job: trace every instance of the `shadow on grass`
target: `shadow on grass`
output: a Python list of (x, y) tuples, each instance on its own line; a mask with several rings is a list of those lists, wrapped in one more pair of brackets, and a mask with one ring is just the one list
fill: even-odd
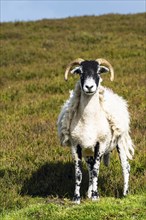
[[(34, 172), (30, 178), (25, 180), (23, 186), (21, 190), (21, 195), (29, 195), (33, 197), (40, 196), (38, 197), (57, 196), (60, 198), (66, 197), (71, 199), (73, 196), (75, 183), (74, 172), (74, 163), (72, 162), (63, 163), (61, 162), (54, 162), (49, 163), (46, 163), (42, 166), (35, 172)], [(101, 196), (113, 196), (117, 198), (121, 198), (122, 196), (122, 192), (123, 182), (120, 178), (116, 179), (115, 176), (113, 181), (113, 176), (112, 172), (110, 168), (105, 168), (105, 170), (102, 170), (99, 176), (99, 191)], [(82, 177), (81, 192), (81, 196), (85, 198), (88, 187), (88, 173), (87, 169), (83, 166), (82, 171), (83, 179)]]
[[(74, 191), (74, 181), (75, 183), (74, 176), (74, 163), (62, 163), (60, 162), (54, 163), (50, 162), (52, 163), (46, 163), (35, 172), (32, 175), (30, 179), (25, 180), (24, 184), (21, 190), (21, 195), (29, 195), (34, 197), (37, 196), (43, 197), (50, 196), (57, 196), (61, 198), (65, 197), (72, 198)], [(87, 190), (88, 184), (88, 175), (87, 170), (83, 168), (82, 170), (83, 172), (83, 179), (81, 189), (82, 196), (85, 196)]]

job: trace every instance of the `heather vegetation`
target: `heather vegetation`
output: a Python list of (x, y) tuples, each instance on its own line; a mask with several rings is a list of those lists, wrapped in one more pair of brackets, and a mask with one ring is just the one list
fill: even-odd
[[(112, 15), (77, 17), (58, 20), (44, 20), (33, 22), (26, 22), (4, 23), (0, 23), (0, 46), (1, 50), (0, 57), (0, 159), (1, 163), (0, 170), (0, 208), (2, 212), (1, 219), (91, 219), (86, 217), (89, 213), (92, 220), (95, 219), (95, 213), (104, 219), (144, 219), (144, 211), (145, 207), (144, 194), (146, 194), (145, 181), (146, 176), (145, 139), (146, 124), (145, 123), (145, 74), (146, 70), (145, 65), (145, 14), (125, 15)], [(134, 160), (130, 162), (131, 166), (130, 189), (131, 196), (126, 199), (120, 199), (122, 190), (123, 182), (122, 173), (118, 156), (116, 151), (113, 151), (109, 168), (105, 168), (102, 163), (100, 170), (99, 181), (99, 187), (101, 198), (101, 203), (93, 204), (86, 200), (86, 194), (88, 183), (88, 175), (85, 163), (83, 166), (83, 182), (82, 187), (83, 203), (79, 207), (75, 207), (69, 202), (73, 195), (74, 185), (74, 166), (72, 161), (70, 149), (67, 147), (61, 147), (57, 135), (56, 123), (59, 112), (62, 105), (69, 95), (69, 90), (73, 89), (74, 85), (78, 78), (70, 76), (68, 83), (64, 82), (64, 71), (67, 64), (78, 56), (84, 59), (94, 59), (102, 57), (110, 61), (115, 70), (115, 81), (110, 83), (108, 74), (103, 76), (103, 84), (113, 89), (114, 91), (128, 100), (131, 117), (131, 135), (136, 147)], [(97, 213), (98, 209), (102, 211)]]

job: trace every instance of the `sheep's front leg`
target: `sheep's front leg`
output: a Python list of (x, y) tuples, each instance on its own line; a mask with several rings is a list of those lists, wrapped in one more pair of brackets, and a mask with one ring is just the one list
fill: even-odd
[(100, 163), (99, 146), (99, 144), (97, 144), (95, 148), (94, 157), (92, 156), (88, 157), (90, 156), (85, 157), (85, 158), (87, 165), (89, 173), (89, 185), (87, 194), (88, 198), (92, 198), (92, 200), (97, 200), (99, 197), (97, 188), (98, 182), (98, 178)]
[(129, 182), (130, 166), (129, 162), (128, 162), (126, 154), (122, 146), (118, 145), (120, 146), (117, 146), (117, 149), (121, 163), (123, 173), (124, 181), (123, 196), (126, 196), (128, 194)]
[(81, 163), (82, 157), (82, 150), (80, 146), (79, 145), (71, 150), (73, 150), (73, 155), (75, 162), (75, 189), (73, 201), (78, 204), (80, 204), (80, 187), (82, 179)]
[(100, 161), (99, 144), (98, 142), (95, 148), (94, 155), (93, 171), (92, 172), (92, 200), (97, 200), (99, 198), (98, 187), (98, 177), (99, 173)]
[(88, 198), (91, 198), (92, 196), (92, 181), (93, 183), (92, 179), (93, 175), (92, 176), (93, 171), (94, 159), (91, 155), (90, 158), (88, 155), (86, 158), (85, 156), (85, 161), (86, 161), (89, 174), (89, 185), (87, 195)]

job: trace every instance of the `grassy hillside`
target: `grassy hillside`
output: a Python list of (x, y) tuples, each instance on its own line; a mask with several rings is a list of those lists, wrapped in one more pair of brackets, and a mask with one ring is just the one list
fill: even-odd
[[(131, 117), (131, 136), (136, 146), (135, 159), (130, 162), (131, 166), (130, 188), (131, 194), (140, 194), (146, 192), (144, 184), (146, 175), (145, 150), (145, 70), (145, 14), (127, 15), (111, 15), (86, 17), (80, 17), (57, 20), (45, 20), (34, 22), (26, 22), (4, 23), (0, 23), (0, 91), (0, 158), (1, 163), (0, 170), (0, 207), (2, 211), (16, 210), (34, 204), (36, 205), (53, 197), (69, 199), (72, 197), (74, 186), (74, 169), (69, 148), (60, 147), (57, 135), (56, 126), (57, 117), (61, 106), (68, 97), (69, 90), (73, 88), (77, 78), (70, 77), (69, 83), (64, 83), (64, 71), (67, 64), (72, 60), (78, 57), (86, 59), (94, 59), (103, 57), (110, 61), (115, 70), (115, 81), (111, 83), (108, 75), (103, 76), (103, 84), (111, 88), (120, 95), (128, 100)], [(108, 169), (102, 165), (100, 170), (99, 183), (100, 193), (102, 197), (120, 197), (123, 184), (122, 173), (118, 157), (115, 150), (112, 154), (110, 168)], [(85, 197), (88, 183), (88, 174), (84, 164), (83, 173), (82, 195)], [(56, 206), (52, 206), (57, 210)]]

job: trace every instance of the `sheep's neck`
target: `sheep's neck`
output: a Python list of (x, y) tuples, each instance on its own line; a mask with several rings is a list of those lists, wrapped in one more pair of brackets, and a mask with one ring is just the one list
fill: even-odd
[(79, 112), (81, 116), (82, 114), (82, 119), (84, 119), (84, 120), (88, 119), (89, 116), (91, 120), (91, 117), (95, 117), (95, 116), (97, 117), (101, 107), (100, 108), (99, 99), (99, 95), (98, 90), (95, 94), (90, 96), (85, 94), (82, 92), (81, 91), (81, 96), (79, 106)]

